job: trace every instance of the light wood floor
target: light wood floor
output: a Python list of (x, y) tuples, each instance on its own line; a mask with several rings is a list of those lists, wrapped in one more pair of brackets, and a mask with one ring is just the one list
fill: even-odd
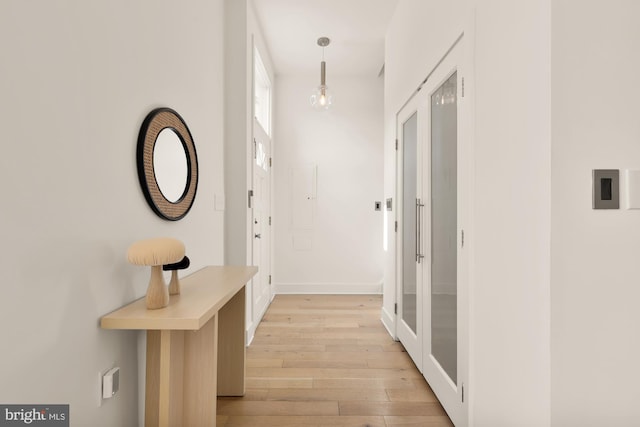
[(249, 426), (253, 427), (282, 426), (294, 427), (325, 426), (337, 427), (352, 426), (417, 426), (430, 427), (453, 426), (437, 399), (400, 344), (392, 340), (380, 322), (381, 296), (278, 295), (274, 300), (257, 330), (254, 340), (247, 350), (247, 394), (242, 398), (218, 398), (217, 426)]

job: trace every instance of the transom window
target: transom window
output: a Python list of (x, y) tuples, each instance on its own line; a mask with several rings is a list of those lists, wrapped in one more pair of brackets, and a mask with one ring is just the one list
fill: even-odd
[(254, 111), (255, 117), (268, 135), (270, 135), (271, 113), (271, 82), (261, 57), (257, 48), (254, 48)]

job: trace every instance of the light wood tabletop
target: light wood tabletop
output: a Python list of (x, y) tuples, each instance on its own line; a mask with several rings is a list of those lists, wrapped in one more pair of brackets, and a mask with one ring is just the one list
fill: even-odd
[[(101, 328), (106, 329), (149, 330), (198, 330), (226, 304), (257, 272), (257, 267), (235, 266), (209, 266), (195, 272), (181, 279), (182, 291), (180, 295), (172, 295), (168, 306), (162, 309), (150, 310), (146, 308), (144, 298), (139, 299), (125, 306), (106, 315), (101, 318)], [(193, 280), (193, 276), (197, 276), (197, 280)]]

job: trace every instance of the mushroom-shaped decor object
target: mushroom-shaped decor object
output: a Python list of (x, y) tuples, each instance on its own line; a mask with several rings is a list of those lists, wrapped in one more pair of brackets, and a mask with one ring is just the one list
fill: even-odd
[(163, 267), (163, 271), (171, 271), (172, 273), (170, 282), (169, 287), (169, 295), (180, 295), (180, 285), (179, 278), (177, 272), (178, 270), (182, 270), (188, 268), (190, 264), (189, 258), (186, 255), (182, 260), (176, 263), (165, 265)]
[(163, 265), (175, 263), (183, 259), (185, 252), (185, 246), (181, 241), (171, 238), (153, 238), (139, 241), (132, 244), (129, 248), (127, 256), (130, 263), (137, 265), (151, 266), (151, 276), (146, 295), (146, 307), (149, 309), (159, 309), (167, 306), (169, 302), (169, 293), (163, 277), (162, 268)]

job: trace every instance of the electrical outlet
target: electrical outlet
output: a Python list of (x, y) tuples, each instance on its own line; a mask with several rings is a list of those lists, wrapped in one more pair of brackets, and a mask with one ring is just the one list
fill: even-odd
[[(97, 397), (98, 407), (101, 407), (106, 399), (113, 397), (119, 388), (119, 368), (114, 366), (114, 367), (105, 370), (98, 373), (98, 388), (97, 386), (98, 395)], [(107, 397), (105, 397), (105, 386), (108, 390)]]
[(103, 398), (108, 399), (114, 397), (119, 390), (119, 374), (120, 370), (117, 366), (108, 371), (103, 377)]

